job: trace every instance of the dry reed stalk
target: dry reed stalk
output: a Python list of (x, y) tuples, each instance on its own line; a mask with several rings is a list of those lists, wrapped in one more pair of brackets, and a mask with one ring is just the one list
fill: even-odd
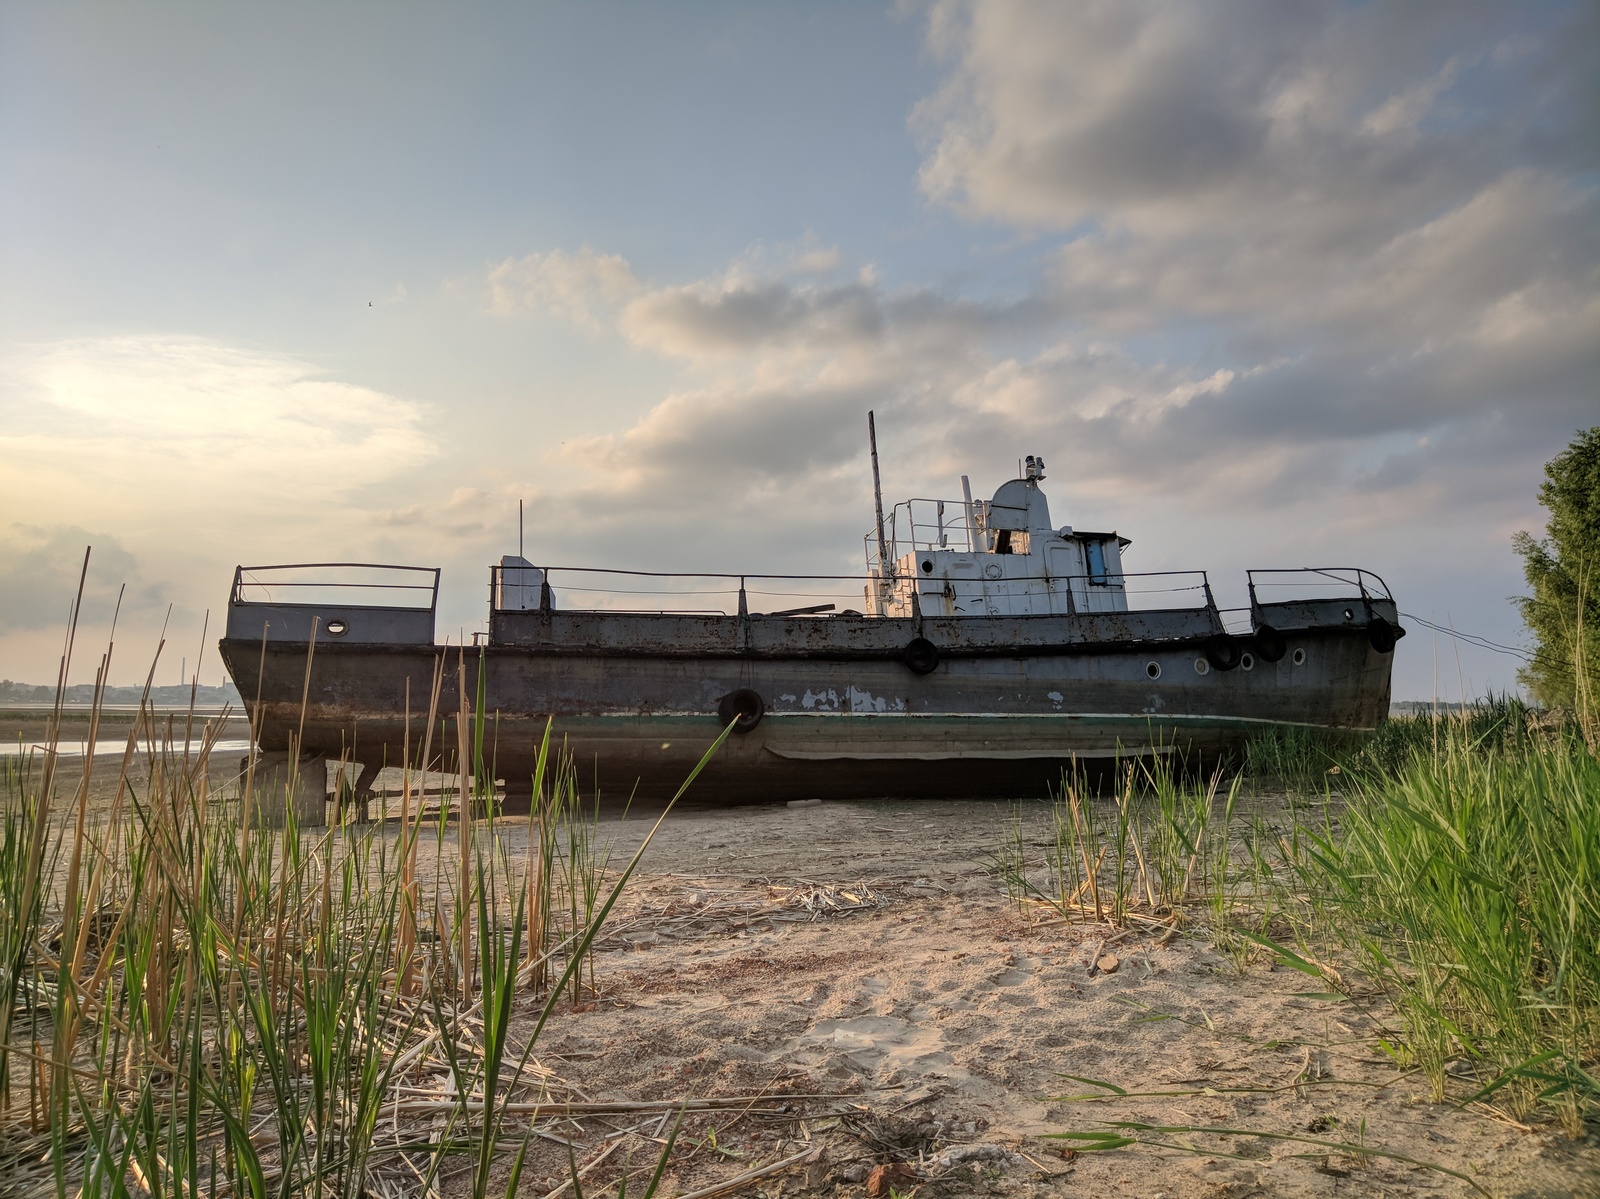
[(620, 1139), (614, 1141), (583, 1166), (575, 1171), (567, 1180), (546, 1194), (543, 1199), (558, 1199), (572, 1190), (586, 1177), (608, 1159), (624, 1142)]
[[(39, 898), (39, 885), (43, 862), (51, 794), (60, 738), (62, 713), (72, 652), (91, 550), (87, 548), (58, 671), (58, 682), (53, 710), (49, 721), (36, 810), (24, 866), (23, 887), (16, 918), (25, 923)], [(0, 1047), (9, 1046), (12, 1017), (11, 1003), (0, 1004)]]
[(793, 1167), (813, 1160), (822, 1152), (823, 1146), (812, 1146), (800, 1152), (765, 1166), (751, 1169), (724, 1181), (690, 1192), (681, 1193), (677, 1199), (718, 1199), (723, 1196), (733, 1195), (752, 1183), (775, 1175)]
[(297, 728), (296, 740), (303, 742), (304, 725), (309, 703), (309, 691), (314, 659), (315, 640), (320, 621), (320, 616), (312, 616), (310, 634), (308, 638), (306, 664), (304, 675), (302, 697)]
[[(91, 923), (82, 917), (97, 912), (105, 864), (104, 856), (97, 853), (88, 888), (81, 904), (78, 900), (81, 863), (86, 839), (86, 810), (99, 729), (114, 646), (114, 635), (122, 597), (120, 591), (112, 622), (112, 635), (98, 669), (91, 703), (87, 750), (77, 795), (73, 850), (65, 889), (62, 935), (63, 951), (70, 944), (72, 952), (59, 973), (58, 987), (62, 989), (62, 1012), (56, 1040), (56, 1078), (53, 1085), (65, 1088), (70, 1059), (87, 1005), (92, 1005), (109, 966), (109, 955), (102, 954), (93, 977), (80, 988)], [(119, 795), (131, 757), (132, 732), (125, 751), (119, 783)], [(118, 931), (127, 912), (125, 907), (116, 920)]]
[(158, 647), (142, 689), (137, 711), (126, 741), (117, 783), (105, 826), (112, 829), (118, 828), (124, 800), (128, 794), (129, 778), (140, 735), (147, 728), (146, 715), (151, 693), (155, 671), (164, 642)]
[(416, 900), (413, 856), (411, 852), (411, 783), (410, 728), (411, 712), (410, 675), (405, 680), (405, 698), (402, 755), (402, 783), (401, 806), (399, 926), (396, 945), (396, 977), (401, 995), (414, 994), (415, 978), (414, 956), (417, 938), (416, 919)]
[(1184, 890), (1182, 898), (1186, 903), (1189, 899), (1195, 866), (1200, 856), (1205, 840), (1205, 833), (1209, 824), (1221, 778), (1220, 768), (1213, 774), (1205, 796), (1204, 821), (1194, 841), (1194, 845), (1189, 858), (1184, 867)]
[(1089, 861), (1090, 847), (1083, 817), (1081, 800), (1075, 784), (1068, 788), (1069, 803), (1080, 854), (1082, 858), (1088, 884), (1095, 910), (1097, 921), (1102, 918), (1096, 868)]
[[(530, 926), (538, 931), (530, 937), (530, 958), (527, 985), (542, 991), (549, 988), (548, 960), (551, 953), (552, 871), (554, 863), (551, 848), (554, 834), (553, 811), (560, 782), (558, 778), (546, 794), (543, 789), (535, 795), (538, 805), (538, 853), (535, 879), (534, 906), (529, 913)], [(537, 957), (533, 956), (537, 945)]]
[(1133, 808), (1133, 771), (1130, 767), (1126, 777), (1124, 787), (1116, 799), (1123, 820), (1129, 822), (1134, 831), (1131, 841), (1147, 906), (1154, 910), (1159, 904), (1152, 885), (1152, 875), (1145, 855), (1139, 822)]
[[(398, 928), (394, 953), (395, 976), (401, 995), (419, 994), (420, 986), (417, 971), (418, 912), (420, 907), (420, 883), (416, 877), (416, 851), (421, 818), (422, 793), (419, 792), (415, 820), (412, 813), (411, 690), (409, 675), (405, 682), (405, 698), (402, 758), (401, 832), (399, 843), (399, 863)], [(429, 719), (429, 733), (422, 751), (421, 769), (425, 789), (426, 761), (431, 744), (431, 725), (436, 712), (440, 683), (440, 664), (436, 658)]]
[(473, 775), (477, 771), (469, 750), (469, 712), (465, 679), (464, 646), (458, 646), (459, 709), (457, 718), (459, 791), (458, 843), (459, 847), (459, 885), (457, 907), (457, 922), (459, 930), (460, 977), (460, 1001), (463, 1005), (472, 1003), (472, 907), (470, 851), (472, 840)]
[(64, 948), (70, 942), (75, 951), (67, 974), (68, 980), (76, 981), (79, 966), (78, 931), (80, 924), (80, 912), (76, 902), (84, 849), (87, 801), (93, 766), (94, 754), (110, 656), (108, 651), (97, 670), (91, 704), (87, 750), (74, 804), (75, 812), (73, 847), (68, 868), (63, 916), (62, 943)]
[[(196, 692), (195, 685), (191, 682), (191, 690), (190, 701), (185, 714), (185, 724), (183, 746), (183, 762), (181, 772), (186, 775), (189, 769), (189, 751), (192, 741), (195, 696)], [(201, 646), (203, 651), (205, 635), (203, 628)], [(207, 610), (206, 619), (208, 625), (209, 614)]]
[[(58, 672), (58, 683), (52, 715), (47, 728), (47, 746), (35, 820), (24, 870), (24, 885), (17, 917), (25, 926), (40, 897), (39, 888), (54, 772), (58, 755), (64, 700), (90, 554), (87, 547)], [(38, 1088), (47, 1110), (53, 1110), (52, 1098), (57, 1090), (65, 1091), (53, 1068), (58, 1055), (53, 1052), (50, 1072), (46, 1072), (42, 1064), (36, 1073)], [(0, 1007), (0, 1046), (10, 1047), (11, 1006), (9, 1002)], [(37, 1120), (38, 1097), (30, 1092), (30, 1118)], [(92, 765), (93, 747), (91, 742), (86, 763)]]
[[(546, 927), (540, 916), (540, 906), (544, 890), (543, 865), (543, 821), (544, 801), (543, 788), (536, 780), (531, 791), (527, 842), (528, 846), (524, 869), (528, 918), (528, 933), (522, 972), (531, 974), (534, 961), (543, 955)], [(542, 771), (542, 755), (539, 765)], [(546, 736), (548, 740), (548, 722)]]
[[(250, 861), (251, 820), (254, 803), (256, 769), (259, 758), (258, 752), (261, 712), (261, 697), (265, 676), (266, 653), (270, 621), (264, 621), (257, 677), (258, 683), (254, 706), (249, 713), (250, 734), (243, 788), (240, 796), (241, 816), (239, 835), (239, 861), (243, 863)], [(236, 935), (242, 932), (247, 894), (245, 880), (241, 878), (236, 897), (235, 920)]]
[[(321, 617), (313, 615), (307, 645), (307, 652), (297, 730), (289, 738), (289, 759), (286, 773), (285, 812), (285, 827), (295, 827), (298, 831), (298, 813), (291, 815), (299, 787), (300, 759), (303, 746), (303, 731), (309, 704), (309, 691), (313, 668), (316, 637)], [(284, 878), (282, 882), (285, 887), (288, 881)]]
[(532, 985), (533, 962), (544, 956), (548, 929), (541, 905), (545, 900), (546, 889), (544, 845), (549, 834), (546, 819), (545, 778), (553, 719), (552, 714), (547, 720), (531, 783), (527, 856), (525, 860), (525, 879), (527, 890), (528, 935), (526, 957), (520, 974), (529, 975), (523, 985)]
[(421, 788), (425, 795), (427, 773), (431, 760), (431, 745), (438, 716), (439, 702), (442, 692), (442, 684), (445, 666), (445, 657), (442, 653), (435, 656), (433, 677), (431, 687), (429, 712), (420, 762), (420, 769), (422, 773)]

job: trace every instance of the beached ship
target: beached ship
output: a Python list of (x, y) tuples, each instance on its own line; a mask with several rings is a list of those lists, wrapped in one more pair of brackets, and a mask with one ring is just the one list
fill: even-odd
[[(987, 501), (973, 501), (966, 477), (961, 500), (912, 500), (882, 511), (866, 538), (866, 574), (855, 576), (683, 575), (540, 566), (517, 554), (492, 567), (488, 629), (463, 647), (435, 641), (438, 570), (355, 563), (237, 568), (220, 653), (247, 706), (262, 751), (358, 763), (363, 791), (381, 768), (417, 755), (440, 658), (447, 683), (442, 709), (452, 714), (462, 693), (491, 714), (491, 754), (510, 811), (527, 804), (535, 755), (547, 722), (578, 761), (582, 782), (614, 796), (671, 794), (726, 724), (736, 731), (695, 785), (695, 796), (736, 802), (819, 797), (1041, 795), (1072, 768), (1097, 768), (1134, 755), (1179, 754), (1198, 766), (1240, 749), (1248, 738), (1275, 725), (1350, 734), (1374, 729), (1386, 716), (1399, 613), (1382, 579), (1356, 567), (1248, 571), (1248, 608), (1220, 610), (1204, 571), (1136, 574), (1123, 570), (1124, 536), (1054, 525), (1043, 489), (1043, 459), (1032, 458)], [(457, 748), (455, 733), (434, 729), (434, 769)]]

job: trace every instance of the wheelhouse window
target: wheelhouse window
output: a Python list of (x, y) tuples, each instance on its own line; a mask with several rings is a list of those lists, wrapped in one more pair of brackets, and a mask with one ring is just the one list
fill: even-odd
[(1104, 543), (1100, 541), (1087, 541), (1085, 546), (1089, 580), (1091, 584), (1105, 586), (1108, 582), (1108, 575), (1105, 557)]

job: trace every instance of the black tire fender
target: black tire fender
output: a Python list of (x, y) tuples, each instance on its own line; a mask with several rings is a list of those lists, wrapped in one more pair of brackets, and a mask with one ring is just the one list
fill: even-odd
[(718, 700), (718, 718), (724, 727), (732, 723), (734, 733), (748, 733), (760, 723), (765, 711), (764, 701), (759, 693), (750, 688), (740, 688), (728, 693)]
[(1375, 617), (1367, 624), (1367, 635), (1370, 646), (1379, 654), (1389, 654), (1394, 650), (1398, 635), (1395, 627), (1382, 617)]
[(1242, 651), (1238, 641), (1225, 635), (1212, 638), (1206, 643), (1204, 653), (1206, 659), (1213, 669), (1224, 672), (1230, 671), (1239, 666), (1242, 658)]
[(916, 637), (907, 643), (901, 654), (902, 661), (916, 675), (926, 675), (931, 673), (937, 668), (940, 658), (938, 648), (926, 638)]
[(1284, 635), (1270, 625), (1262, 624), (1254, 632), (1255, 655), (1264, 662), (1274, 663), (1282, 659), (1288, 651), (1287, 641)]

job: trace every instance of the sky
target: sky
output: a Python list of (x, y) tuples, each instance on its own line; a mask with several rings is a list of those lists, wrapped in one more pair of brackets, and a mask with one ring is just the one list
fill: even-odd
[[(236, 563), (355, 560), (443, 567), (439, 634), (485, 627), (487, 564), (515, 549), (519, 500), (534, 562), (662, 570), (858, 573), (873, 508), (865, 413), (875, 410), (886, 497), (990, 495), (1026, 453), (1044, 456), (1055, 521), (1129, 536), (1128, 571), (1207, 569), (1222, 604), (1243, 603), (1245, 568), (1355, 565), (1382, 575), (1407, 613), (1512, 647), (1528, 643), (1509, 598), (1524, 590), (1511, 535), (1544, 527), (1536, 496), (1544, 463), (1600, 416), (1600, 8), (1592, 3), (873, 3), (77, 5), (6, 2), (0, 16), (0, 675), (53, 682), (85, 547), (93, 546), (73, 681), (90, 679), (121, 593), (112, 682), (142, 681), (165, 629), (157, 682), (222, 681), (214, 646)], [(1517, 658), (1443, 638), (1415, 622), (1395, 655), (1397, 700), (1514, 690)]]

